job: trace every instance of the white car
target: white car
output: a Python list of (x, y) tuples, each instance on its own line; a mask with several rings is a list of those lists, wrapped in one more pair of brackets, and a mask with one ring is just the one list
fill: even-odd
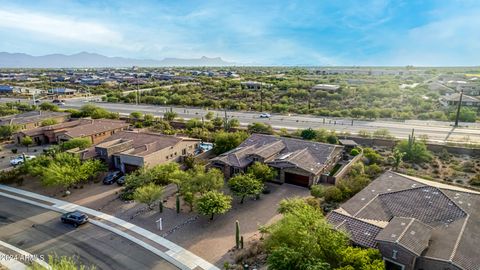
[[(21, 164), (24, 163), (24, 159), (23, 156), (19, 156), (10, 160), (10, 163), (12, 166), (16, 166)], [(29, 155), (25, 155), (25, 159), (28, 160), (30, 160), (36, 158), (35, 156)]]
[(272, 116), (270, 114), (266, 113), (262, 113), (262, 115), (261, 113), (259, 117), (262, 118), (269, 118)]

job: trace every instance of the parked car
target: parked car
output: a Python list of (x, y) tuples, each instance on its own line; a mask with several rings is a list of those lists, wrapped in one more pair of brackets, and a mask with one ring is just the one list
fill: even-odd
[(74, 212), (70, 212), (64, 213), (61, 217), (61, 222), (64, 223), (72, 224), (74, 227), (78, 227), (78, 226), (88, 222), (88, 217), (85, 213), (78, 211), (72, 211)]
[(125, 177), (124, 175), (120, 177), (119, 177), (116, 182), (117, 182), (118, 185), (121, 186), (125, 184)]
[[(24, 159), (23, 155), (16, 157), (10, 160), (10, 164), (13, 166), (16, 166), (24, 163)], [(25, 159), (28, 160), (30, 160), (36, 158), (35, 156), (29, 155), (25, 155)]]
[(114, 171), (110, 172), (105, 176), (103, 180), (103, 184), (109, 185), (115, 183), (119, 177), (120, 178), (122, 176), (122, 172), (118, 171)]
[(266, 113), (262, 113), (262, 115), (261, 113), (259, 117), (262, 118), (269, 118), (272, 116), (270, 114)]

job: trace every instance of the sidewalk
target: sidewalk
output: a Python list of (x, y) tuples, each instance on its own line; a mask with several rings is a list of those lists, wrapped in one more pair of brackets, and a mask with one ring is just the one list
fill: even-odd
[(0, 185), (0, 190), (6, 192), (0, 192), (0, 195), (59, 212), (65, 212), (77, 210), (85, 213), (92, 217), (91, 223), (108, 230), (138, 244), (163, 258), (181, 269), (188, 269), (218, 270), (220, 269), (210, 263), (170, 241), (138, 226), (118, 218), (86, 207), (34, 193), (18, 189), (3, 185)]

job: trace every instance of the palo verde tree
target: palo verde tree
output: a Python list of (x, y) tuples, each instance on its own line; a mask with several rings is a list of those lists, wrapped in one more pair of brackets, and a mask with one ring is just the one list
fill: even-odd
[(232, 198), (229, 196), (217, 191), (209, 191), (196, 199), (195, 205), (198, 212), (203, 215), (210, 216), (210, 220), (213, 220), (215, 214), (222, 214), (227, 212), (231, 208), (231, 204)]
[(228, 185), (230, 189), (234, 195), (240, 197), (241, 199), (240, 203), (243, 204), (245, 196), (254, 196), (258, 195), (262, 192), (263, 188), (263, 183), (259, 180), (255, 178), (250, 174), (238, 174), (228, 180)]
[(153, 183), (148, 183), (148, 184), (140, 187), (135, 190), (133, 194), (133, 197), (135, 201), (146, 204), (150, 210), (153, 210), (154, 203), (160, 199), (163, 193), (163, 187), (157, 185)]

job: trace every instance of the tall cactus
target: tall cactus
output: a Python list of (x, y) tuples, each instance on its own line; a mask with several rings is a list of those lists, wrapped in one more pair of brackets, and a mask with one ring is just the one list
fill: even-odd
[(243, 236), (241, 236), (240, 239), (240, 248), (243, 249), (244, 247), (244, 243)]
[(235, 239), (236, 241), (236, 248), (238, 249), (240, 246), (240, 231), (239, 222), (237, 219), (235, 223), (236, 227)]
[(176, 211), (178, 215), (180, 212), (180, 198), (178, 193), (176, 196)]

